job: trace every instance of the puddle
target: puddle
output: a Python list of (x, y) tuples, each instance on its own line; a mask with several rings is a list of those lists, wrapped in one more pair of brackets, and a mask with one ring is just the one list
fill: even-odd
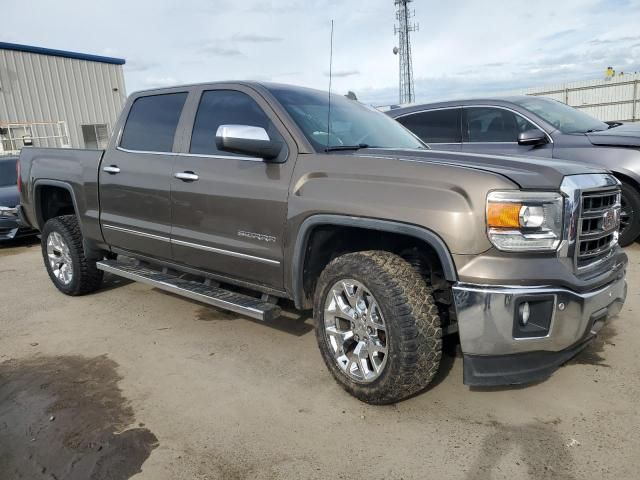
[(611, 367), (606, 363), (606, 359), (604, 355), (605, 347), (608, 346), (615, 346), (615, 342), (613, 340), (617, 333), (613, 325), (609, 324), (604, 326), (600, 331), (594, 340), (592, 340), (588, 346), (568, 363), (570, 365), (592, 365), (606, 367)]
[(11, 360), (0, 364), (0, 479), (95, 480), (125, 480), (140, 472), (142, 465), (159, 443), (154, 434), (146, 428), (127, 428), (135, 423), (134, 412), (116, 383), (121, 379), (117, 372), (117, 364), (105, 356), (87, 358), (78, 356), (56, 357), (40, 356), (25, 360)]

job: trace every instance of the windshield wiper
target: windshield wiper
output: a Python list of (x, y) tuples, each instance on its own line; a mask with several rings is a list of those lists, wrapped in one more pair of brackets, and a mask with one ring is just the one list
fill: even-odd
[(326, 147), (324, 150), (326, 152), (334, 151), (351, 150), (357, 150), (367, 148), (371, 147), (370, 146), (370, 145), (362, 143), (361, 144), (355, 145), (339, 145)]

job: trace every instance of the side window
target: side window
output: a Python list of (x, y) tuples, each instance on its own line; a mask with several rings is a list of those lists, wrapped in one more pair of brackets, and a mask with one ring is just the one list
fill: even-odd
[(160, 152), (171, 152), (178, 123), (187, 96), (186, 92), (157, 95), (141, 97), (135, 100), (128, 115), (120, 143), (121, 148), (133, 150)]
[(517, 142), (519, 133), (528, 130), (537, 128), (525, 119), (511, 111), (499, 108), (485, 107), (472, 107), (466, 109), (466, 136), (469, 142)]
[(444, 109), (417, 113), (404, 116), (397, 119), (399, 122), (415, 134), (426, 143), (459, 143), (462, 141), (461, 136), (460, 121), (461, 109)]
[(193, 128), (189, 153), (216, 155), (233, 156), (237, 154), (217, 150), (215, 137), (219, 125), (231, 124), (261, 127), (266, 130), (271, 138), (279, 137), (277, 131), (270, 120), (260, 106), (248, 95), (242, 92), (230, 90), (213, 90), (202, 93)]

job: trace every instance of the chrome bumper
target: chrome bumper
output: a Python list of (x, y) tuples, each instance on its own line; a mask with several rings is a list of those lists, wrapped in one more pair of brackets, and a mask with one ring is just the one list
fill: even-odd
[[(577, 293), (567, 289), (548, 287), (490, 287), (467, 284), (458, 284), (453, 287), (462, 352), (466, 355), (505, 355), (536, 351), (558, 352), (567, 349), (597, 333), (607, 319), (618, 314), (626, 297), (627, 287), (623, 269), (613, 282), (598, 290), (584, 293)], [(516, 307), (522, 299), (548, 298), (554, 303), (548, 333), (543, 336), (530, 338), (514, 338), (514, 322), (518, 321)]]

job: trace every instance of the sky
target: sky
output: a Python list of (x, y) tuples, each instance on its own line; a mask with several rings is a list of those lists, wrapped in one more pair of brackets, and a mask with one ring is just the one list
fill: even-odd
[[(103, 2), (80, 0), (0, 0), (1, 41), (126, 58), (124, 69), (128, 92), (165, 85), (224, 80), (257, 80), (301, 85), (328, 90), (330, 21), (335, 20), (332, 91), (339, 93), (355, 92), (360, 100), (377, 106), (398, 103), (398, 58), (392, 51), (398, 39), (394, 34), (395, 9), (393, 0), (234, 0), (110, 0)], [(415, 0), (412, 4), (419, 30), (411, 35), (416, 101), (431, 101), (474, 96), (571, 81), (602, 78), (608, 65), (625, 72), (640, 71), (640, 0), (446, 0)]]

